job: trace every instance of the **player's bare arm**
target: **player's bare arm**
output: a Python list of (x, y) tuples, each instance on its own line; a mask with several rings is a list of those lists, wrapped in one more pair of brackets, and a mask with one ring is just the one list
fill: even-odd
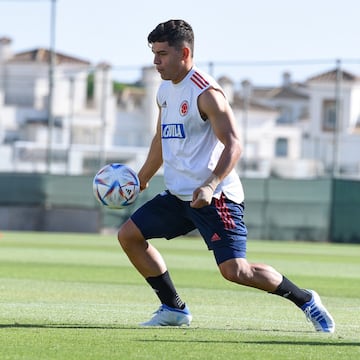
[(147, 188), (149, 180), (152, 178), (161, 166), (163, 162), (162, 155), (161, 135), (160, 118), (160, 113), (159, 115), (157, 125), (156, 132), (154, 136), (146, 159), (138, 174), (140, 182), (140, 189), (141, 191)]
[(203, 185), (194, 191), (192, 205), (190, 206), (198, 208), (210, 204), (213, 193), (217, 186), (230, 172), (234, 168), (240, 157), (241, 153), (241, 149), (238, 131), (233, 113), (227, 101), (221, 91), (211, 88), (199, 96), (198, 101), (198, 106), (202, 115), (210, 121), (215, 134), (224, 145), (224, 149), (214, 170), (212, 175), (207, 179), (205, 179)]

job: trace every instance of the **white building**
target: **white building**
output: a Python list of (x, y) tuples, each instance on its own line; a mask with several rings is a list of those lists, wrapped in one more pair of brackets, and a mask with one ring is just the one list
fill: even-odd
[[(360, 78), (341, 69), (335, 69), (312, 77), (303, 83), (292, 83), (289, 74), (285, 73), (282, 86), (275, 88), (254, 88), (252, 95), (253, 99), (265, 105), (272, 106), (279, 111), (279, 115), (271, 132), (275, 140), (270, 149), (272, 161), (271, 170), (274, 175), (289, 177), (306, 177), (328, 175), (342, 176), (360, 178), (360, 166), (359, 162), (360, 144)], [(262, 142), (261, 137), (257, 140)]]
[[(39, 48), (15, 54), (11, 51), (11, 40), (7, 38), (0, 38), (0, 171), (49, 171), (55, 173), (82, 173), (86, 167), (86, 162), (100, 156), (104, 143), (112, 143), (116, 114), (116, 106), (111, 87), (111, 74), (109, 66), (101, 64), (92, 70), (89, 62), (78, 58), (59, 53), (54, 55), (52, 110), (53, 126), (49, 125), (50, 112), (49, 101), (49, 60), (50, 54), (48, 50)], [(90, 71), (94, 72), (95, 91), (93, 104), (89, 105), (87, 97), (87, 79)], [(47, 169), (49, 154), (51, 158), (51, 168)]]
[[(0, 171), (43, 172), (77, 174), (94, 173), (97, 167), (107, 162), (126, 162), (135, 169), (139, 168), (144, 160), (155, 129), (157, 114), (155, 95), (161, 78), (152, 66), (144, 68), (140, 86), (127, 87), (119, 94), (113, 94), (111, 65), (103, 64), (94, 67), (87, 61), (60, 53), (55, 53), (55, 65), (53, 69), (52, 126), (49, 126), (49, 50), (37, 49), (13, 54), (10, 39), (0, 38)], [(282, 86), (262, 88), (254, 86), (248, 81), (243, 81), (241, 89), (236, 89), (232, 80), (227, 78), (219, 79), (231, 103), (243, 137), (244, 151), (238, 170), (242, 176), (266, 177), (270, 175), (299, 178), (320, 176), (335, 172), (354, 177), (360, 177), (359, 149), (360, 145), (360, 78), (345, 71), (339, 72), (331, 71), (311, 78), (300, 84), (291, 82), (290, 74), (284, 74)], [(87, 95), (89, 75), (93, 76), (94, 93), (90, 102)], [(337, 116), (341, 122), (336, 126)]]
[[(324, 164), (325, 168), (337, 174), (360, 177), (360, 78), (345, 71), (337, 72), (336, 69), (308, 79), (307, 84), (309, 91), (309, 97), (310, 101), (309, 106), (311, 112), (310, 117), (311, 118), (309, 130), (304, 136), (304, 150), (307, 156), (316, 159)], [(336, 118), (340, 119), (337, 124)]]

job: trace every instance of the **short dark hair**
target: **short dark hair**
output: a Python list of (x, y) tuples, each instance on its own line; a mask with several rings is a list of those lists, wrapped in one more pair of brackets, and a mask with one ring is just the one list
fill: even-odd
[(175, 47), (179, 51), (185, 42), (189, 46), (192, 56), (194, 51), (194, 35), (193, 30), (190, 24), (183, 20), (168, 20), (168, 21), (161, 23), (152, 31), (150, 33), (147, 38), (149, 45), (153, 44), (155, 42), (168, 42), (169, 46)]

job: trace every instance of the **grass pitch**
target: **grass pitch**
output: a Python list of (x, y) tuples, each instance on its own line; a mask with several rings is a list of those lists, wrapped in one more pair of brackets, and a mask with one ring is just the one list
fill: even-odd
[(162, 252), (180, 294), (190, 308), (194, 318), (191, 327), (173, 328), (141, 328), (136, 324), (147, 319), (158, 306), (157, 298), (130, 264), (117, 243), (116, 236), (77, 234), (2, 232), (0, 239), (0, 359), (37, 359), (87, 359), (197, 359), (360, 359), (360, 246), (346, 245), (264, 241), (248, 241), (248, 259), (253, 262), (267, 262), (301, 286), (316, 289), (338, 325), (335, 334), (316, 333), (301, 311), (287, 300), (266, 293), (227, 282), (220, 276), (211, 253), (206, 250), (203, 241), (197, 238), (184, 238), (170, 241), (154, 239), (153, 243)]

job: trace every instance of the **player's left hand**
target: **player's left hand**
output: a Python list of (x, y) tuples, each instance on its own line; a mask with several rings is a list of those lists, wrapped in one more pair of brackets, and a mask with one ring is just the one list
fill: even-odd
[(190, 206), (194, 208), (202, 208), (202, 207), (210, 205), (212, 200), (213, 194), (213, 189), (209, 186), (204, 186), (197, 188), (193, 193), (193, 199), (190, 203)]

